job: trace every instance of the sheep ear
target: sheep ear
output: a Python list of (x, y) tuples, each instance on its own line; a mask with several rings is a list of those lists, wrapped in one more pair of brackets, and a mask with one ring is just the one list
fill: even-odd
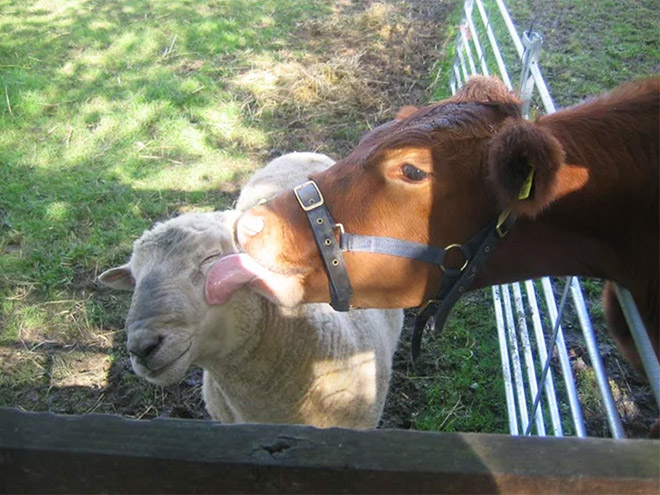
[(408, 118), (418, 110), (418, 108), (414, 106), (407, 106), (409, 105), (402, 107), (398, 112), (395, 118), (398, 120), (402, 120)]
[(490, 76), (473, 75), (468, 80), (454, 96), (448, 101), (461, 103), (466, 102), (497, 103), (509, 103), (520, 104), (520, 101), (513, 92), (509, 91), (502, 81), (496, 77)]
[(104, 285), (115, 289), (133, 291), (135, 287), (135, 280), (128, 264), (126, 264), (121, 266), (110, 269), (102, 273), (99, 277), (99, 281)]
[(510, 119), (490, 141), (487, 149), (489, 175), (502, 208), (511, 208), (514, 213), (532, 217), (538, 214), (554, 200), (554, 194), (559, 170), (563, 162), (563, 149), (556, 138), (533, 123), (523, 119)]

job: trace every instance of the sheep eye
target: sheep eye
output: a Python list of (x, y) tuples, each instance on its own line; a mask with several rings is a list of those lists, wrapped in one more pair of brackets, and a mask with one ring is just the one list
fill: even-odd
[(203, 267), (208, 264), (217, 260), (221, 255), (221, 253), (218, 253), (211, 255), (203, 259), (200, 264), (200, 267)]
[(409, 180), (414, 182), (418, 182), (423, 180), (427, 178), (428, 174), (425, 172), (417, 168), (410, 164), (406, 163), (402, 166), (401, 171), (404, 177)]

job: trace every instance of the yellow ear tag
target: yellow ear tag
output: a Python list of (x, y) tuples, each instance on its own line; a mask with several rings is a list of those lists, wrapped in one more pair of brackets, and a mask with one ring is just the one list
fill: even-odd
[(523, 184), (521, 189), (519, 193), (518, 199), (522, 200), (529, 199), (531, 192), (534, 177), (535, 169), (531, 166), (529, 173)]

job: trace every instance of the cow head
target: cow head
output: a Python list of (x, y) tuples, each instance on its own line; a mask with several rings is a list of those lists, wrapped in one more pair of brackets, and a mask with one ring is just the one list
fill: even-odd
[[(518, 215), (535, 216), (552, 201), (557, 172), (562, 160), (562, 147), (552, 135), (521, 117), (519, 100), (496, 78), (475, 77), (454, 97), (423, 108), (404, 107), (395, 119), (369, 132), (349, 155), (324, 172), (313, 175), (335, 220), (351, 233), (397, 238), (442, 247), (456, 243), (464, 243), (505, 208), (510, 208)], [(237, 222), (237, 237), (242, 249), (260, 266), (251, 285), (271, 299), (285, 305), (329, 300), (328, 280), (305, 216), (292, 192), (287, 192), (265, 204), (251, 209)], [(438, 267), (415, 260), (371, 253), (345, 253), (345, 260), (354, 291), (352, 305), (360, 307), (409, 307), (421, 304), (437, 289), (442, 273)], [(528, 200), (518, 200), (519, 193), (530, 172), (534, 168), (533, 190)], [(463, 261), (454, 249), (445, 264), (459, 266)]]

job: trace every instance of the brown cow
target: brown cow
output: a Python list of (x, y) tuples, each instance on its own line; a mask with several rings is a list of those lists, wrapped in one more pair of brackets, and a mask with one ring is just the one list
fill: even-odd
[[(343, 224), (347, 232), (404, 239), (440, 247), (465, 242), (508, 207), (518, 217), (509, 234), (503, 238), (472, 285), (471, 289), (542, 276), (583, 275), (615, 281), (631, 290), (658, 355), (659, 295), (659, 152), (660, 78), (631, 82), (597, 98), (530, 122), (521, 117), (520, 102), (496, 78), (474, 77), (454, 97), (420, 109), (405, 107), (394, 120), (369, 133), (351, 154), (326, 171), (313, 175), (335, 220)], [(329, 300), (328, 281), (307, 220), (291, 191), (245, 214), (237, 223), (237, 238), (246, 253), (226, 261), (236, 269), (250, 269), (254, 274), (251, 285), (268, 297), (286, 305)], [(436, 290), (443, 273), (436, 265), (394, 256), (351, 252), (344, 255), (354, 294), (351, 303), (359, 307), (409, 307), (423, 304)], [(626, 356), (639, 367), (639, 360), (609, 283), (604, 294), (608, 323)], [(517, 196), (532, 167), (535, 173), (530, 198), (521, 200)]]

